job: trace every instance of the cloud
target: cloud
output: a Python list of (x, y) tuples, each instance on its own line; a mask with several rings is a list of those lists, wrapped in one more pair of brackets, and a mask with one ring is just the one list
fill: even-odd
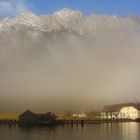
[(0, 18), (3, 18), (8, 16), (9, 17), (13, 17), (25, 11), (27, 11), (28, 8), (26, 4), (25, 0), (1, 0), (0, 3)]

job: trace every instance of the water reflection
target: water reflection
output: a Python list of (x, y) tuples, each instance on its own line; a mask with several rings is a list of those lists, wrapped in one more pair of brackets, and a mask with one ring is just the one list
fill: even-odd
[(128, 122), (130, 123), (116, 123), (102, 124), (101, 127), (102, 134), (106, 139), (119, 140), (139, 140), (140, 138), (140, 134), (139, 130), (140, 126), (140, 123), (132, 122)]
[(132, 122), (128, 122), (130, 123), (112, 123), (92, 124), (85, 124), (84, 127), (81, 127), (81, 125), (74, 124), (72, 125), (65, 125), (54, 127), (33, 127), (35, 128), (20, 127), (13, 125), (14, 126), (4, 125), (0, 125), (0, 139), (5, 140), (47, 140), (45, 139), (50, 140), (140, 140), (140, 123)]
[(122, 134), (122, 139), (133, 140), (139, 140), (140, 138), (140, 131), (139, 133), (140, 124), (138, 123), (134, 123), (130, 122), (132, 123), (124, 123), (121, 125), (122, 129), (121, 128)]

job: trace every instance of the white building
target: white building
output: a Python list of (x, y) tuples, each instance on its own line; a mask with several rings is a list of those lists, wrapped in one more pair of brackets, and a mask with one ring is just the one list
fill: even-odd
[(88, 115), (84, 113), (80, 113), (79, 114), (75, 114), (71, 115), (75, 118), (78, 118), (76, 117), (81, 118), (86, 118), (87, 116)]
[(104, 119), (134, 119), (132, 120), (140, 118), (140, 103), (127, 103), (123, 104), (109, 105), (104, 107), (101, 113), (101, 118)]
[(76, 118), (86, 118), (87, 116), (86, 111), (84, 110), (79, 113), (72, 114), (73, 117)]

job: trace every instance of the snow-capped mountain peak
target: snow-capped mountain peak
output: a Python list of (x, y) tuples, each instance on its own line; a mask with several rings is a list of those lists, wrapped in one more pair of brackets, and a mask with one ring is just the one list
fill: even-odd
[(39, 18), (38, 16), (31, 12), (23, 12), (23, 13), (15, 18), (17, 20), (22, 21), (20, 22), (26, 21), (35, 20)]
[(79, 15), (79, 16), (83, 15), (82, 12), (76, 10), (72, 10), (67, 8), (65, 8), (60, 11), (55, 12), (54, 15), (59, 16), (72, 16)]
[(78, 28), (81, 28), (81, 25), (82, 27), (84, 23), (85, 25), (86, 19), (86, 18), (82, 12), (75, 10), (73, 10), (65, 8), (63, 10), (55, 12), (53, 16), (53, 17), (59, 25), (63, 27), (64, 29), (70, 31), (68, 32), (72, 31), (82, 34), (81, 29)]
[(67, 21), (78, 20), (84, 20), (85, 17), (83, 13), (79, 11), (75, 10), (71, 10), (71, 9), (64, 8), (63, 10), (55, 12), (54, 15), (55, 18), (59, 18), (59, 19)]
[(40, 17), (36, 15), (31, 12), (25, 12), (23, 13), (17, 17), (16, 18), (15, 20), (17, 24), (23, 24), (29, 26), (35, 27), (39, 27), (40, 25), (40, 28), (43, 24), (43, 22), (42, 22)]

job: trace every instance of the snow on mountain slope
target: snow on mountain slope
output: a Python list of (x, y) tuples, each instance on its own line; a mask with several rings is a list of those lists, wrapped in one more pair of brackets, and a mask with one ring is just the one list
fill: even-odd
[(1, 29), (4, 28), (8, 28), (18, 25), (22, 25), (38, 29), (43, 31), (44, 23), (42, 21), (41, 17), (40, 17), (36, 15), (31, 12), (25, 12), (18, 16), (14, 19), (7, 18), (2, 21), (1, 24)]

